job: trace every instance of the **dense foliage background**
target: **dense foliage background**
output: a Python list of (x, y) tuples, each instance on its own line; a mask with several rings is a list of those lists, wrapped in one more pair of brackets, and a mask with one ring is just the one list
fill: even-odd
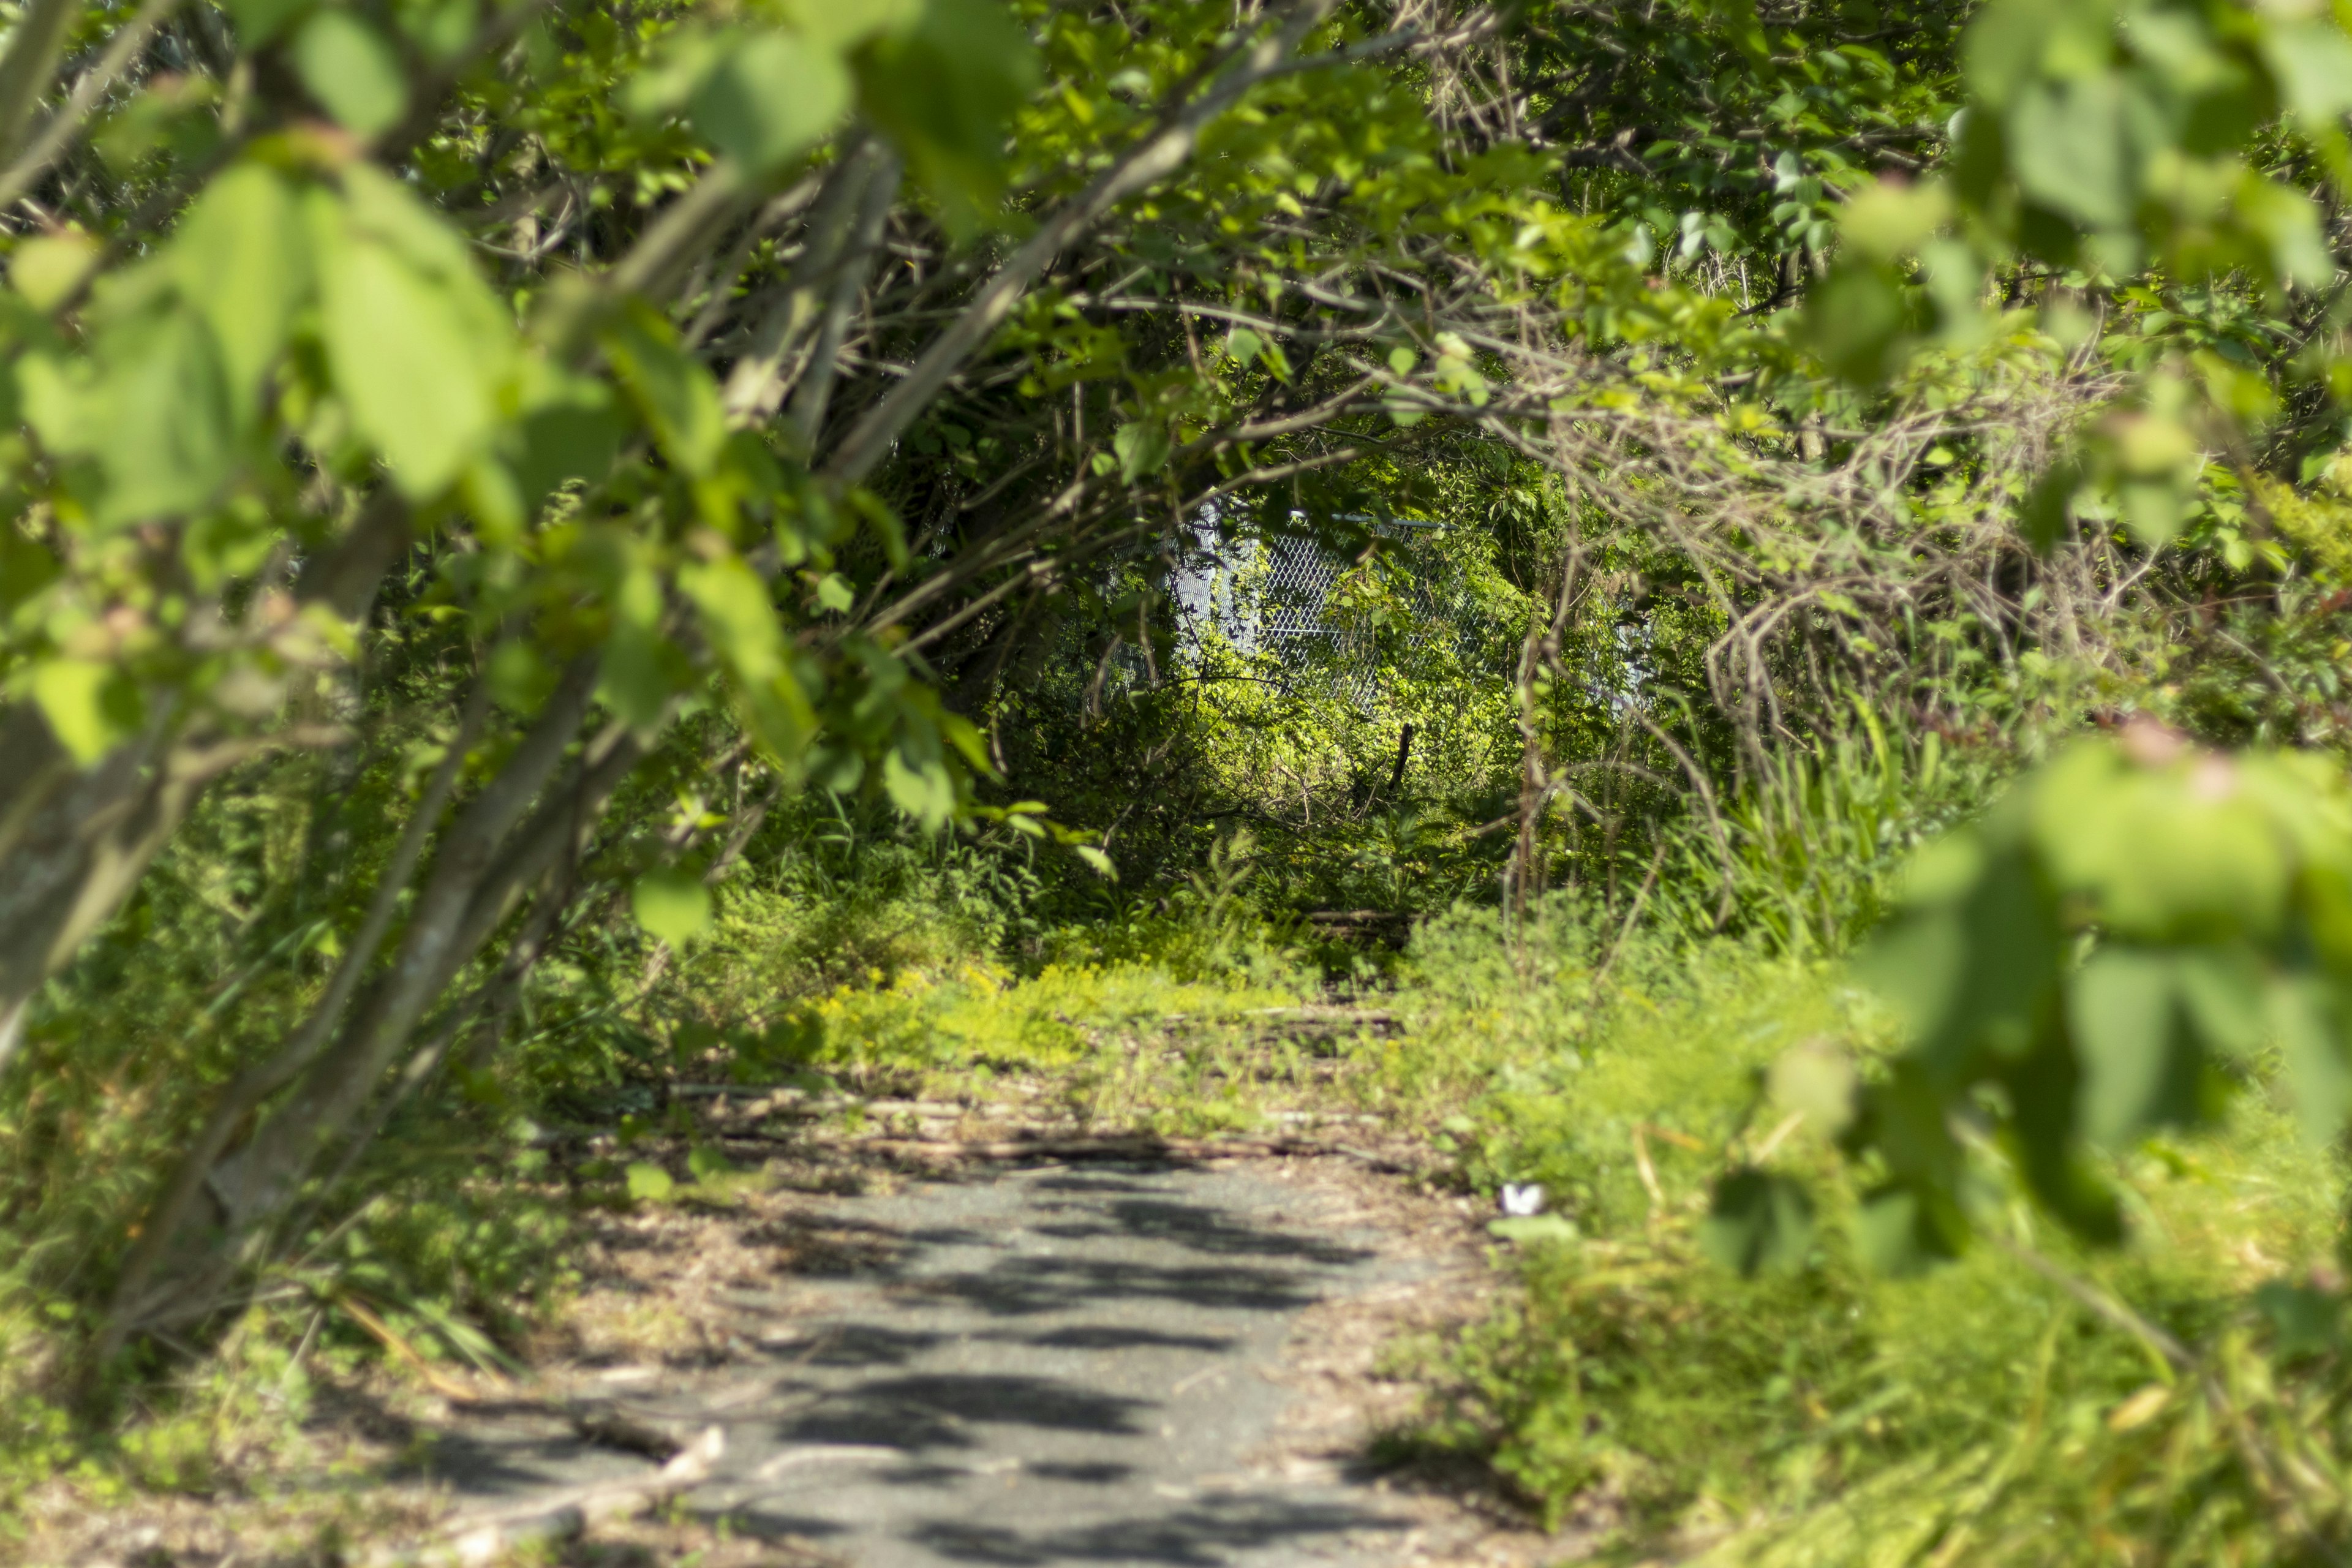
[[(467, 0), (26, 0), (0, 49), (0, 1441), (16, 1489), (90, 1453), (142, 1486), (186, 1483), (266, 1346), (310, 1345), (334, 1302), (371, 1299), (439, 1355), (498, 1359), (562, 1292), (565, 1203), (649, 1195), (564, 1144), (582, 1128), (651, 1125), (682, 1081), (875, 1083), (1027, 1063), (1087, 1074), (1073, 1016), (1217, 1016), (1279, 996), (1394, 994), (1412, 1046), (1360, 1064), (1379, 1112), (1445, 1145), (1465, 1184), (1541, 1181), (1561, 1210), (1519, 1230), (1529, 1293), (1452, 1364), (1461, 1398), (1400, 1448), (1472, 1453), (1553, 1514), (1601, 1500), (1627, 1540), (1738, 1539), (1763, 1561), (2334, 1559), (2347, 1534), (2336, 1133), (2352, 1105), (2352, 810), (2343, 787), (2351, 622), (2351, 42), (2342, 5), (2099, 0), (1064, 5), (970, 0), (596, 6)], [(2210, 1200), (2148, 1187), (2199, 1160), (2269, 1183), (2244, 1264)], [(1904, 1282), (1941, 1260), (1976, 1297)]]

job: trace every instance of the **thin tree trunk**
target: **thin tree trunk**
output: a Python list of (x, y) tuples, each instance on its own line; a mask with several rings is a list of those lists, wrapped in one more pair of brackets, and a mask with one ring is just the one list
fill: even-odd
[(270, 1058), (249, 1068), (228, 1085), (141, 1226), (140, 1239), (127, 1258), (115, 1289), (115, 1310), (143, 1292), (154, 1269), (175, 1241), (203, 1188), (203, 1183), (239, 1128), (265, 1100), (292, 1081), (321, 1048), (368, 970), (396, 913), (400, 894), (406, 889), (487, 715), (487, 697), (478, 681), (468, 698), (457, 731), (382, 872), (371, 901), (327, 987), (304, 1021)]
[(807, 223), (807, 244), (770, 310), (758, 325), (749, 352), (735, 361), (722, 397), (730, 418), (748, 425), (771, 419), (793, 378), (790, 368), (797, 350), (818, 310), (816, 291), (838, 260), (856, 225), (863, 195), (873, 176), (873, 142), (870, 139), (837, 164), (824, 183)]
[(92, 768), (59, 778), (54, 761), (64, 752), (37, 713), (26, 708), (11, 716), (11, 741), (26, 747), (37, 782), (18, 794), (18, 825), (0, 868), (0, 1016), (21, 1008), (116, 908), (179, 821), (198, 781), (174, 775), (170, 764), (174, 715), (159, 715), (136, 740), (119, 747)]
[[(212, 744), (181, 732), (182, 713), (169, 707), (151, 720), (147, 730), (88, 769), (78, 771), (37, 710), (27, 702), (12, 710), (0, 726), (0, 752), (12, 770), (0, 784), (0, 1020), (14, 1018), (20, 1035), (28, 1001), (116, 913), (212, 779), (273, 742), (271, 737)], [(389, 492), (371, 500), (341, 538), (301, 575), (296, 596), (350, 619), (364, 616), (383, 576), (408, 548), (411, 516), (405, 503)], [(299, 725), (278, 738), (297, 739)], [(0, 1050), (0, 1069), (11, 1051)]]
[(869, 143), (870, 164), (850, 246), (836, 266), (829, 302), (814, 347), (808, 370), (791, 400), (787, 416), (800, 435), (803, 450), (814, 450), (823, 426), (838, 370), (837, 362), (849, 322), (866, 284), (869, 261), (879, 246), (891, 207), (898, 197), (901, 171), (897, 153), (877, 141)]
[(575, 659), (499, 774), (467, 805), (446, 834), (392, 963), (330, 1047), (302, 1074), (289, 1095), (244, 1147), (214, 1163), (199, 1184), (216, 1211), (216, 1233), (191, 1238), (186, 1222), (155, 1244), (164, 1262), (152, 1288), (119, 1296), (108, 1344), (141, 1329), (208, 1315), (218, 1290), (264, 1225), (284, 1213), (318, 1150), (336, 1136), (362, 1107), (421, 1018), (488, 931), (471, 934), (473, 908), (509, 835), (559, 768), (587, 711), (594, 687), (596, 659)]

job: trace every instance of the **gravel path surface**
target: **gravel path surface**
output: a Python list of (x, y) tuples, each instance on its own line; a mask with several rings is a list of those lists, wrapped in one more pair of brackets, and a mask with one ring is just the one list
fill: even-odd
[[(1437, 1267), (1330, 1187), (1278, 1180), (1247, 1165), (1184, 1168), (1090, 1164), (993, 1170), (826, 1203), (827, 1227), (851, 1239), (830, 1271), (720, 1292), (740, 1316), (727, 1364), (692, 1371), (619, 1368), (610, 1375), (612, 1409), (624, 1424), (681, 1435), (720, 1426), (726, 1454), (685, 1507), (809, 1557), (875, 1568), (970, 1564), (1381, 1564), (1426, 1559), (1434, 1545), (1427, 1508), (1340, 1463), (1305, 1463), (1280, 1434), (1318, 1415), (1299, 1370), (1315, 1360), (1318, 1307), (1414, 1290)], [(436, 1465), (469, 1507), (493, 1506), (646, 1469), (650, 1463), (540, 1418), (475, 1421), (440, 1445)]]

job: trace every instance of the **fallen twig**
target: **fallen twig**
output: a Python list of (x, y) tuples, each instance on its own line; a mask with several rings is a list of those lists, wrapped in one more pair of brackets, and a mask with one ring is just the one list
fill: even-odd
[(462, 1516), (445, 1525), (437, 1541), (420, 1546), (381, 1549), (361, 1560), (370, 1568), (474, 1568), (521, 1549), (574, 1539), (597, 1523), (637, 1514), (703, 1482), (725, 1450), (724, 1430), (713, 1425), (652, 1475), (600, 1483), (507, 1508)]

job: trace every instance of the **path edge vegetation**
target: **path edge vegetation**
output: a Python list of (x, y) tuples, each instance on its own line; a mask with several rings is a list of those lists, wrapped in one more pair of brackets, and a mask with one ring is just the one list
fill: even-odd
[[(1736, 1274), (1807, 1278), (1833, 1213), (1869, 1267), (1894, 1278), (2001, 1247), (2192, 1384), (2263, 1530), (2325, 1558), (2342, 1531), (2319, 1373), (2262, 1430), (2228, 1337), (2194, 1345), (2085, 1275), (2131, 1228), (2117, 1159), (2275, 1096), (2320, 1140), (2352, 1112), (2352, 845), (2336, 692), (2346, 554), (2344, 219), (2352, 45), (2336, 9), (2221, 4), (1693, 8), (1678, 20), (1478, 5), (1073, 11), (981, 1), (654, 10), (153, 1), (130, 12), (35, 0), (0, 47), (0, 182), (20, 201), (1, 299), (12, 519), (0, 542), (0, 1119), (46, 1393), (96, 1411), (213, 1352), (256, 1306), (336, 1289), (322, 1261), (404, 1178), (385, 1130), (511, 1131), (648, 1072), (840, 1069), (843, 1018), (899, 1019), (890, 975), (827, 973), (859, 941), (769, 942), (761, 911), (847, 906), (841, 843), (900, 879), (887, 899), (985, 933), (959, 997), (1068, 984), (1099, 1004), (1126, 967), (1226, 987), (1394, 983), (1348, 922), (1486, 905), (1516, 972), (1555, 905), (1590, 937), (1552, 979), (1611, 997), (1660, 952), (1841, 960), (1895, 1009), (1880, 1036), (1751, 1065), (1837, 1153), (1793, 1173), (1733, 1134), (1692, 1244)], [(2270, 1281), (2255, 1317), (2333, 1369), (2341, 1288)], [(1303, 552), (1330, 563), (1304, 648), (1273, 646), (1269, 568)], [(823, 977), (718, 1016), (787, 950)], [(2022, 1202), (2081, 1258), (2004, 1240)], [(1668, 87), (1594, 61), (1681, 62)], [(1693, 92), (1665, 134), (1654, 93)]]

